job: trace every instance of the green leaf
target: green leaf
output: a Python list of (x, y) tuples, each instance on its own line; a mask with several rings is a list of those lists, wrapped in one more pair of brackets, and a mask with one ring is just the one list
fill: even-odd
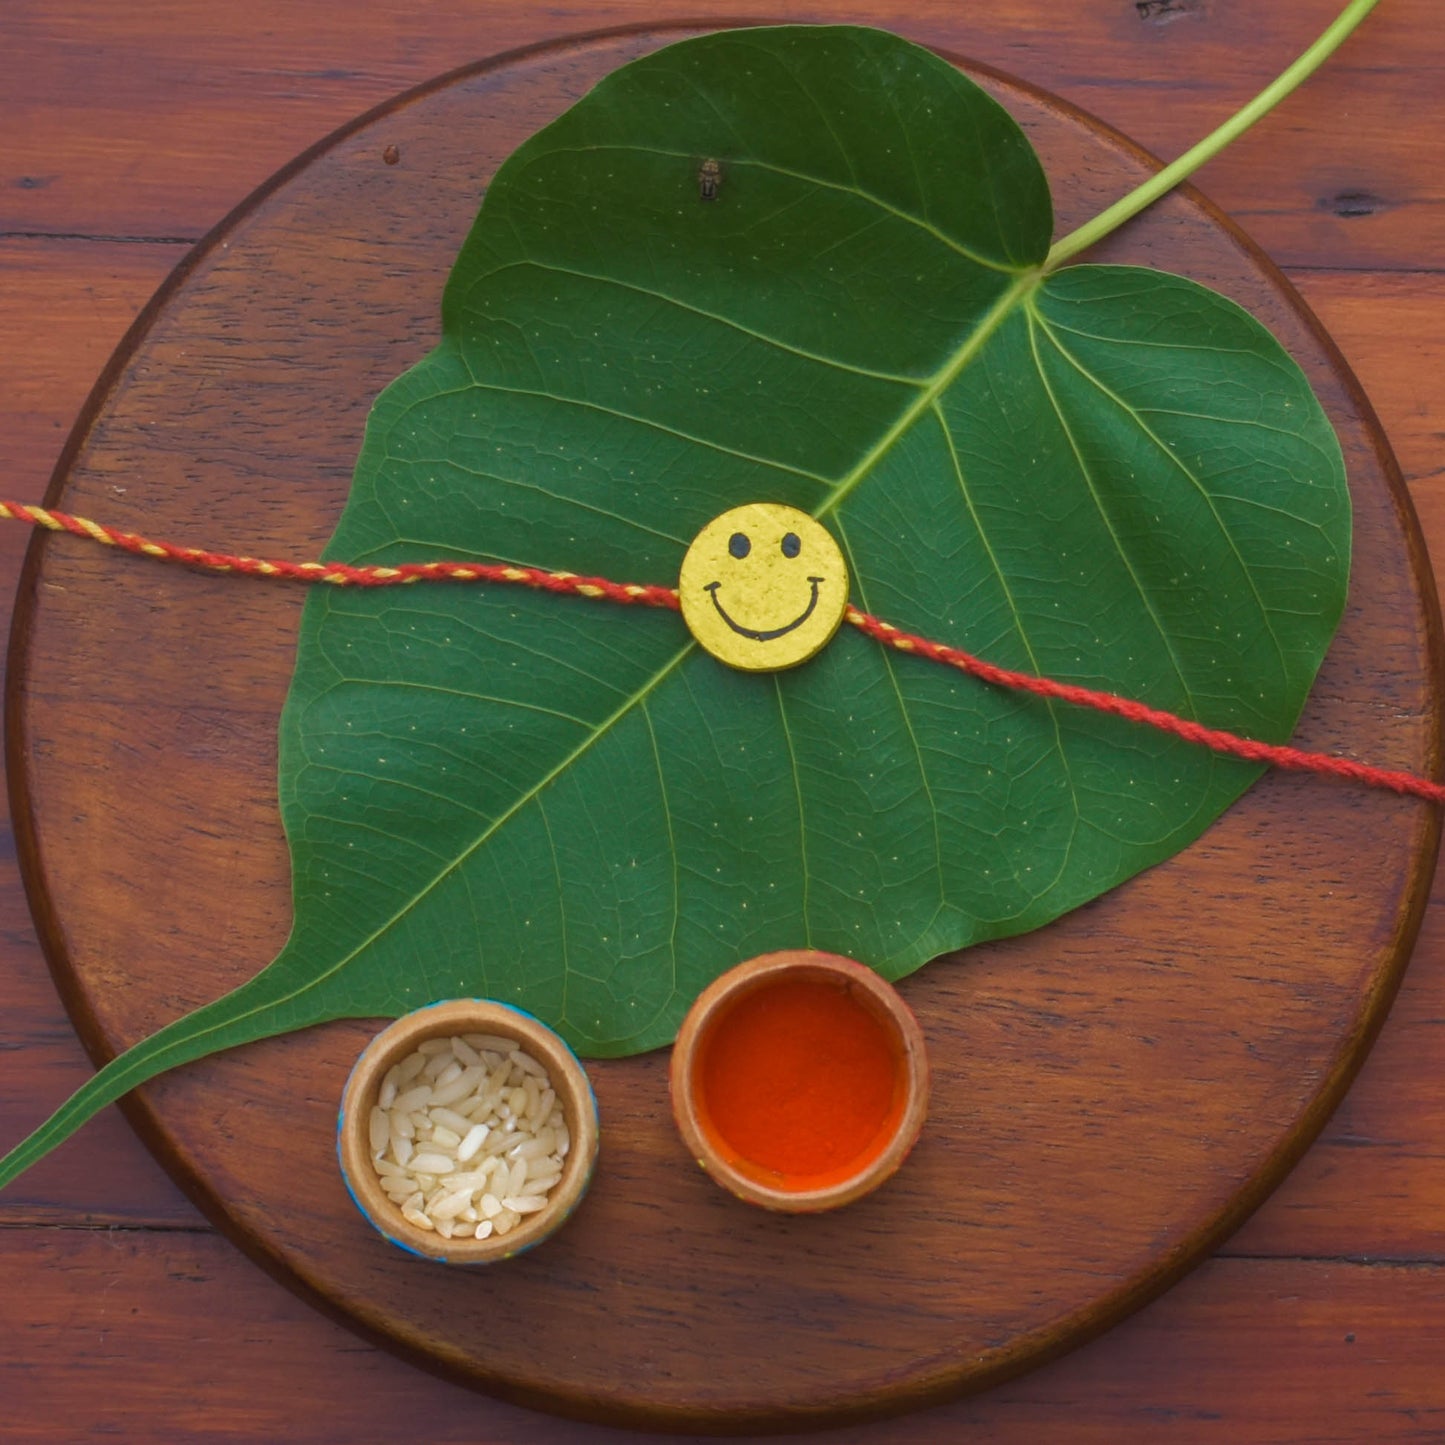
[[(1052, 208), (1038, 159), (1005, 111), (940, 59), (881, 31), (781, 27), (691, 39), (625, 67), (519, 150), (497, 174), (447, 287), (441, 346), (378, 399), (330, 557), (375, 563), (457, 556), (670, 584), (692, 535), (717, 513), (748, 500), (781, 500), (820, 517), (848, 556), (857, 606), (1006, 666), (1129, 695), (1209, 724), (1277, 742), (1289, 736), (1341, 612), (1348, 570), (1349, 510), (1339, 446), (1300, 371), (1258, 322), (1191, 281), (1140, 269), (1086, 266), (1046, 275)], [(437, 586), (318, 592), (308, 600), (281, 740), (281, 800), (294, 866), (295, 930), (279, 958), (246, 987), (172, 1026), (113, 1064), (31, 1143), (42, 1149), (105, 1101), (160, 1069), (235, 1043), (339, 1016), (394, 1015), (441, 996), (482, 995), (522, 1003), (593, 1056), (664, 1045), (698, 990), (731, 963), (773, 948), (839, 950), (897, 978), (947, 950), (1038, 927), (1185, 846), (1249, 785), (1258, 771), (1116, 718), (1024, 697), (888, 651), (848, 627), (815, 661), (783, 675), (736, 674), (692, 646), (678, 616), (509, 589)], [(697, 171), (706, 157), (721, 162), (718, 198), (700, 199)]]

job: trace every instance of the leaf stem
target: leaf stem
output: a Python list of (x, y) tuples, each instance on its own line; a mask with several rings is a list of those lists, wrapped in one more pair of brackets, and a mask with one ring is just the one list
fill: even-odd
[(1314, 44), (1251, 101), (1191, 149), (1087, 223), (1056, 241), (1042, 267), (1046, 274), (1093, 245), (1176, 186), (1235, 139), (1293, 91), (1335, 51), (1373, 9), (1379, 0), (1352, 0)]

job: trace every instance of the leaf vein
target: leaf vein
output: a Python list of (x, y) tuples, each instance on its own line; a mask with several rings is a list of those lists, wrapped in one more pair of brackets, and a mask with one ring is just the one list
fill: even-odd
[(855, 365), (831, 356), (802, 347), (756, 329), (723, 313), (695, 305), (665, 292), (617, 277), (594, 273), (548, 261), (522, 258), (483, 274), (486, 279), (518, 268), (532, 268), (614, 287), (653, 299), (684, 312), (717, 323), (770, 347), (831, 368), (873, 379), (910, 386), (921, 385), (918, 378)]
[[(938, 884), (940, 910), (947, 906), (947, 892), (944, 875), (944, 855), (938, 809), (924, 754), (898, 679), (894, 652), (888, 648), (880, 648), (879, 652), (906, 731), (916, 758), (924, 795), (927, 800), (933, 837), (934, 863)], [(863, 611), (873, 611), (866, 586), (841, 520), (836, 519), (840, 542), (846, 555), (850, 575), (857, 584)]]
[(810, 905), (812, 878), (808, 856), (808, 840), (805, 796), (779, 674), (773, 673), (773, 680), (780, 724), (788, 755), (798, 809), (799, 851), (802, 885), (801, 910), (805, 947), (813, 948), (813, 922)]
[(554, 837), (543, 796), (539, 793), (535, 801), (547, 841), (555, 878), (557, 894), (557, 911), (560, 933), (560, 950), (562, 966), (563, 989), (558, 1018), (568, 1020), (568, 996), (572, 971), (569, 955), (566, 889)]
[[(729, 157), (727, 163), (730, 167), (749, 167), (803, 182), (821, 189), (852, 195), (900, 220), (925, 232), (963, 258), (981, 267), (1004, 275), (1019, 276), (1026, 274), (1028, 268), (995, 260), (965, 246), (924, 219), (896, 206), (861, 186), (847, 184), (750, 157)], [(556, 147), (546, 155), (616, 151), (649, 154), (685, 160), (696, 159), (687, 153), (659, 147), (609, 143), (587, 146)]]
[(541, 401), (587, 409), (621, 421), (661, 432), (693, 445), (755, 464), (801, 477), (824, 487), (833, 487), (833, 480), (782, 461), (749, 453), (640, 415), (620, 411), (615, 408), (581, 398), (564, 396), (544, 391), (476, 380), (471, 385), (478, 390), (532, 398)]
[[(935, 402), (933, 411), (943, 436), (959, 491), (983, 548), (996, 575), (1013, 618), (1016, 630), (1034, 673), (1041, 676), (1043, 671), (1010, 584), (982, 521), (966, 479), (951, 431), (939, 405)], [(1054, 748), (1058, 755), (1069, 790), (1073, 816), (1069, 840), (1062, 849), (1058, 871), (1047, 887), (1052, 888), (1066, 871), (1083, 813), (1079, 790), (1074, 775), (1070, 756), (1064, 741), (1058, 710), (1052, 699), (1041, 699), (1046, 707), (1054, 735)]]
[(674, 833), (672, 811), (667, 782), (659, 745), (647, 700), (643, 698), (639, 705), (646, 724), (660, 789), (663, 815), (666, 828), (669, 855), (672, 861), (672, 917), (669, 934), (670, 985), (669, 1000), (677, 994), (677, 935), (681, 912), (681, 895), (678, 852)]
[(1173, 641), (1127, 551), (1096, 483), (1095, 478), (1044, 368), (1043, 359), (1038, 350), (1035, 317), (1029, 312), (1029, 336), (1030, 348), (1041, 384), (1072, 452), (1081, 476), (1112, 544), (1139, 597), (1144, 608), (1159, 636), (1192, 716), (1194, 710), (1194, 699)]
[(1219, 512), (1213, 496), (1194, 473), (1144, 420), (1139, 412), (1104, 383), (1052, 334), (1050, 322), (1031, 311), (1031, 320), (1036, 320), (1058, 353), (1082, 376), (1124, 413), (1132, 418), (1146, 438), (1194, 487), (1213, 517), (1220, 534), (1233, 554), (1249, 588), (1264, 627), (1273, 645), (1280, 665), (1282, 677), (1289, 678), (1290, 672), (1283, 646), (1251, 570)]
[(563, 711), (516, 699), (476, 693), (439, 684), (400, 678), (365, 678), (345, 677), (339, 680), (341, 684), (383, 688), (392, 688), (436, 694), (473, 702), (517, 709), (557, 718), (584, 727), (592, 726), (588, 721)]

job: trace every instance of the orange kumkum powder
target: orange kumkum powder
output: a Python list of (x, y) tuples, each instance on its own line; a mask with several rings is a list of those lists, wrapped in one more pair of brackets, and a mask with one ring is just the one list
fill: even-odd
[(694, 1077), (708, 1131), (745, 1171), (750, 1166), (776, 1188), (817, 1189), (855, 1175), (886, 1147), (901, 1120), (904, 1104), (899, 1051), (888, 1026), (844, 985), (820, 979), (792, 979), (752, 989), (720, 1017), (703, 1040)]

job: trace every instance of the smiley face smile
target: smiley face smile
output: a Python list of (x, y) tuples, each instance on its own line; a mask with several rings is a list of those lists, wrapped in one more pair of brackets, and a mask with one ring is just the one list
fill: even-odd
[(815, 518), (794, 508), (774, 503), (754, 503), (734, 508), (715, 518), (696, 535), (683, 560), (677, 590), (683, 619), (696, 640), (718, 660), (741, 671), (776, 671), (800, 664), (819, 652), (833, 637), (847, 608), (848, 572), (837, 542)]
[(713, 605), (728, 627), (741, 636), (759, 641), (770, 641), (783, 636), (804, 624), (813, 613), (819, 601), (819, 586), (825, 579), (819, 576), (810, 576), (806, 579), (811, 585), (811, 593), (809, 601), (803, 612), (792, 621), (778, 628), (761, 630), (744, 627), (731, 617), (718, 599), (717, 590), (722, 584), (717, 580), (705, 585), (704, 590), (710, 593)]

